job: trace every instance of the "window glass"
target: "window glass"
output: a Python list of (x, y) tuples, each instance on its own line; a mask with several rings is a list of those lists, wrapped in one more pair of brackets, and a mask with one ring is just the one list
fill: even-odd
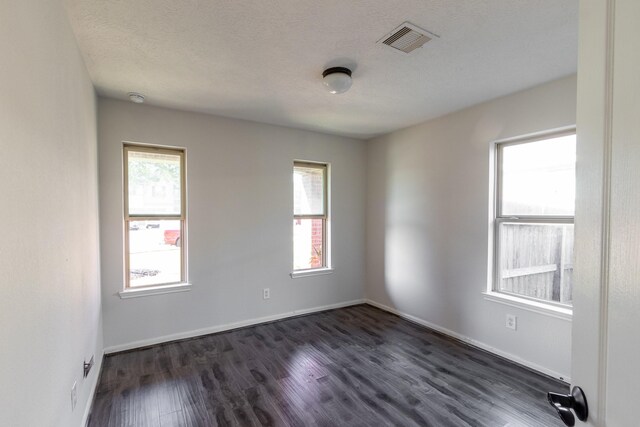
[(547, 224), (502, 222), (499, 226), (499, 291), (566, 304), (571, 304), (572, 298), (573, 276), (573, 256), (574, 228), (573, 224)]
[(308, 167), (297, 165), (294, 169), (294, 215), (324, 215), (324, 196), (325, 168), (313, 167)]
[(324, 266), (324, 219), (294, 219), (294, 270), (321, 268)]
[(327, 266), (327, 208), (326, 204), (327, 178), (327, 165), (294, 162), (293, 177), (294, 202), (293, 233), (294, 271), (299, 270), (308, 270), (322, 268)]
[(545, 140), (519, 144), (505, 145), (502, 149), (502, 189), (501, 212), (503, 216), (534, 215), (574, 216), (575, 192), (576, 139), (574, 134)]
[(184, 150), (146, 146), (124, 145), (125, 209), (124, 215), (125, 233), (125, 287), (140, 287), (180, 283), (186, 281), (184, 247), (185, 231), (184, 194)]
[(162, 283), (176, 283), (181, 281), (181, 268), (182, 258), (181, 253), (182, 249), (180, 240), (181, 234), (181, 221), (177, 220), (137, 221), (132, 219), (129, 223), (129, 287), (144, 286)]
[(128, 199), (129, 215), (179, 215), (181, 211), (181, 156), (177, 155), (144, 151), (134, 151), (128, 150)]
[(573, 231), (575, 196), (576, 135), (572, 134), (512, 143), (505, 143), (497, 145), (496, 200), (497, 213), (494, 219), (495, 237), (494, 282), (493, 291), (570, 306), (572, 299), (573, 277)]

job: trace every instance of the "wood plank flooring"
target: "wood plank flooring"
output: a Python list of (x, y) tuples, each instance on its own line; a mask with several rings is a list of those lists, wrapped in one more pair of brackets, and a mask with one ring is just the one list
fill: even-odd
[(567, 385), (534, 372), (368, 305), (360, 305), (112, 355), (105, 358), (89, 423), (90, 427), (252, 426), (558, 426), (562, 424), (546, 401), (546, 391), (568, 392)]

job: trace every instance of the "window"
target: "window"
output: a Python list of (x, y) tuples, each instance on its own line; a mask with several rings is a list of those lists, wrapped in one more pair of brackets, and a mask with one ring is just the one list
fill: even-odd
[(328, 217), (327, 178), (327, 165), (312, 163), (294, 162), (293, 178), (294, 198), (293, 232), (294, 266), (294, 272), (299, 271), (328, 268), (327, 224)]
[(497, 144), (496, 155), (496, 185), (494, 259), (494, 291), (566, 306), (572, 303), (575, 184), (576, 140), (575, 133), (550, 135), (543, 139), (527, 140)]
[(175, 284), (186, 282), (185, 271), (185, 214), (186, 210), (185, 195), (185, 150), (145, 146), (124, 145), (124, 215), (125, 249), (125, 288), (136, 288)]

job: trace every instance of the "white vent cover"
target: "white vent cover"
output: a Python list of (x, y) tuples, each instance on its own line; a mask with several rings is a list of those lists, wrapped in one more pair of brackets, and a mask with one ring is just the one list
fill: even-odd
[(381, 39), (378, 42), (405, 53), (409, 53), (422, 46), (433, 38), (438, 36), (430, 32), (420, 28), (406, 21), (390, 33), (386, 35)]

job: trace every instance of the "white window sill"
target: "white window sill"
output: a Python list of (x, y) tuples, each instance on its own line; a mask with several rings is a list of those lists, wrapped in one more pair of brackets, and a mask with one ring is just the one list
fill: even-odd
[(570, 321), (572, 320), (572, 309), (544, 303), (501, 293), (488, 291), (483, 293), (485, 300), (487, 300), (506, 305), (541, 314), (548, 316)]
[(130, 288), (119, 292), (118, 294), (121, 299), (126, 299), (133, 298), (156, 295), (173, 293), (189, 291), (193, 288), (191, 283), (177, 283), (177, 284), (154, 286), (155, 287), (134, 288)]
[(291, 273), (290, 274), (290, 275), (292, 279), (312, 276), (329, 274), (333, 273), (334, 269), (332, 268), (319, 268), (321, 269), (305, 270), (295, 271)]

